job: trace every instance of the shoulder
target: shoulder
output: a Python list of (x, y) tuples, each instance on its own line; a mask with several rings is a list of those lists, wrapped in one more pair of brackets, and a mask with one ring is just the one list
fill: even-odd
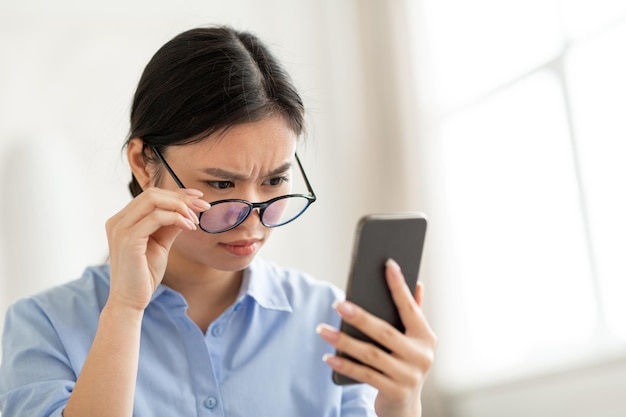
[[(70, 391), (76, 376), (82, 367), (96, 332), (100, 311), (108, 295), (109, 270), (107, 266), (87, 268), (81, 278), (16, 301), (7, 311), (4, 324), (2, 342), (2, 364), (0, 368), (0, 393), (8, 395), (0, 401), (10, 401), (17, 405), (21, 403), (24, 392), (48, 389), (53, 386), (66, 388)], [(45, 389), (43, 380), (56, 382)], [(66, 391), (56, 391), (65, 398)], [(49, 406), (44, 398), (41, 407)]]
[(73, 317), (78, 319), (99, 314), (108, 296), (109, 288), (109, 278), (110, 274), (108, 265), (88, 267), (80, 278), (48, 289), (28, 297), (18, 300), (10, 306), (7, 312), (7, 317), (14, 315), (28, 316), (32, 317), (43, 314), (50, 320), (57, 318), (62, 318), (66, 321)]

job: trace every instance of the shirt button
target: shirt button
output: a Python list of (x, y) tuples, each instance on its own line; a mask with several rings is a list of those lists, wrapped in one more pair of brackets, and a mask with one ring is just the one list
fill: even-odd
[(222, 335), (223, 333), (223, 327), (221, 326), (214, 326), (211, 331), (211, 333), (212, 335), (217, 337)]
[(205, 399), (204, 404), (206, 408), (211, 409), (215, 408), (215, 407), (217, 404), (217, 399), (213, 397), (209, 397)]

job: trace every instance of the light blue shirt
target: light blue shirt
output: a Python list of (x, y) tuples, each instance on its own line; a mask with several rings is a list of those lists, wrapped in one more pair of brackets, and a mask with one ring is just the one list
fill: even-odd
[[(376, 391), (367, 385), (337, 386), (331, 381), (331, 369), (321, 361), (322, 355), (333, 351), (315, 332), (316, 325), (323, 321), (338, 327), (340, 319), (331, 307), (333, 301), (344, 296), (337, 288), (294, 270), (284, 269), (257, 258), (246, 271), (237, 301), (212, 323), (205, 334), (186, 316), (187, 303), (180, 294), (163, 285), (159, 286), (145, 312), (142, 327), (139, 365), (133, 415), (137, 417), (219, 416), (238, 417), (289, 417), (374, 416), (373, 404)], [(3, 357), (0, 369), (0, 409), (3, 417), (60, 417), (84, 363), (97, 328), (98, 319), (109, 292), (109, 266), (87, 268), (81, 279), (17, 302), (7, 312), (3, 338)]]

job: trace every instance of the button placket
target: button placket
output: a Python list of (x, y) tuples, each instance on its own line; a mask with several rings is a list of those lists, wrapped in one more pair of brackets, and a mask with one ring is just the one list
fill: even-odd
[(212, 326), (211, 332), (212, 336), (217, 337), (221, 336), (222, 335), (224, 330), (222, 325), (218, 324)]
[(218, 402), (218, 401), (215, 397), (209, 396), (211, 397), (207, 397), (204, 402), (204, 406), (208, 409), (212, 410), (213, 409), (217, 406)]

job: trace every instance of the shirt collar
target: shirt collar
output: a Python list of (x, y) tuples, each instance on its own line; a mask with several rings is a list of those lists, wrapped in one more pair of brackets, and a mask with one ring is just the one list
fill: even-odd
[(255, 300), (258, 305), (266, 309), (290, 312), (294, 311), (293, 310), (284, 287), (281, 280), (276, 266), (261, 259), (256, 257), (244, 272), (241, 289), (238, 298), (238, 303), (247, 296)]
[[(248, 297), (252, 299), (260, 306), (266, 309), (281, 311), (292, 312), (293, 310), (279, 276), (280, 271), (278, 271), (276, 266), (261, 259), (257, 256), (243, 272), (243, 278), (241, 287), (238, 295), (236, 304), (241, 303), (244, 298)], [(151, 300), (153, 301), (162, 296), (168, 299), (167, 303), (174, 307), (186, 308), (187, 304), (183, 297), (177, 292), (162, 284), (160, 284), (153, 294)]]

